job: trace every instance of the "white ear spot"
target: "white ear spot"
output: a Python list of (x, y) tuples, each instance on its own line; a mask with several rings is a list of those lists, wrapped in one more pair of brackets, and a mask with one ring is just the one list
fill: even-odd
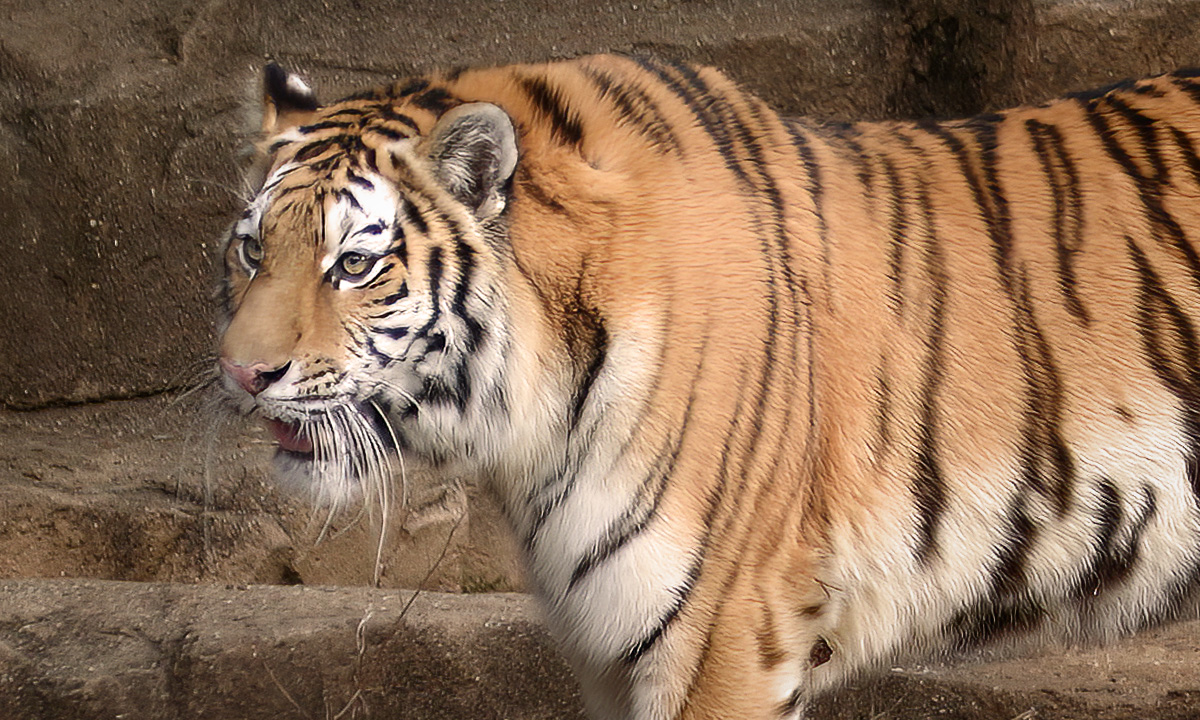
[(300, 77), (294, 74), (288, 74), (286, 82), (287, 88), (290, 94), (301, 96), (313, 96), (314, 94), (310, 86), (303, 81)]
[(469, 207), (480, 220), (493, 217), (503, 210), (505, 186), (515, 170), (519, 156), (514, 127), (508, 115), (496, 105), (485, 103), (468, 103), (448, 111), (431, 131), (428, 141), (428, 154), (433, 163), (436, 176), (453, 195)]
[(264, 68), (264, 100), (266, 105), (272, 108), (276, 114), (283, 115), (295, 111), (315, 111), (319, 106), (314, 92), (299, 76), (286, 71), (273, 61)]

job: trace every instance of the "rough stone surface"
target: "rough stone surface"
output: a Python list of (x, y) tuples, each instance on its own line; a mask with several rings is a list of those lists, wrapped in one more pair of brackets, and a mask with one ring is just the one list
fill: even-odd
[(362, 588), (158, 584), (65, 580), (0, 582), (0, 717), (18, 720), (183, 719), (382, 717), (435, 719), (484, 718), (581, 718), (571, 677), (533, 616), (527, 596), (499, 594), (469, 596), (371, 590)]
[(381, 512), (334, 514), (310, 506), (307, 496), (281, 490), (271, 481), (269, 461), (274, 446), (261, 427), (227, 418), (220, 409), (188, 400), (142, 399), (36, 411), (0, 412), (0, 578), (65, 576), (165, 582), (215, 582), (366, 585), (377, 581), (384, 587), (423, 587), (427, 589), (483, 591), (520, 589), (521, 580), (513, 546), (493, 505), (479, 489), (420, 476), (409, 476), (409, 507), (391, 512), (380, 552)]
[[(962, 115), (1200, 63), (1200, 0), (719, 0), (394, 2), (389, 0), (50, 0), (3, 0), (0, 4), (0, 168), (0, 297), (0, 579), (0, 640), (0, 718), (571, 718), (579, 715), (573, 682), (541, 632), (527, 599), (510, 595), (421, 595), (405, 613), (411, 594), (394, 588), (487, 591), (520, 589), (520, 572), (494, 507), (474, 488), (411, 478), (413, 505), (388, 520), (389, 532), (377, 556), (380, 518), (326, 517), (270, 486), (263, 434), (197, 401), (127, 400), (200, 384), (211, 373), (213, 249), (239, 203), (239, 161), (253, 125), (258, 73), (270, 57), (305, 73), (326, 98), (429, 67), (548, 59), (598, 51), (635, 52), (718, 65), (785, 112), (837, 119)], [(896, 669), (821, 700), (812, 717), (828, 719), (1101, 720), (1200, 718), (1200, 624), (1158, 629), (1106, 648), (1055, 652), (1016, 660)]]

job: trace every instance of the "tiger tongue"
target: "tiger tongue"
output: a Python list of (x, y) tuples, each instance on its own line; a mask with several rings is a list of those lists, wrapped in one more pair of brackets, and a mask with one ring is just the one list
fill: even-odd
[(300, 426), (296, 423), (289, 423), (274, 419), (267, 419), (268, 427), (274, 435), (279, 447), (284, 450), (297, 453), (313, 453), (313, 447), (312, 440), (300, 432)]

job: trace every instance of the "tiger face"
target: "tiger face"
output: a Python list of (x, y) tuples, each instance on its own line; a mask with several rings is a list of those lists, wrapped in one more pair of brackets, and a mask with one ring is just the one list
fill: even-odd
[(314, 487), (325, 501), (338, 503), (368, 488), (385, 492), (390, 457), (400, 449), (436, 458), (449, 452), (438, 423), (460, 428), (466, 416), (483, 413), (480, 402), (493, 379), (474, 372), (472, 360), (503, 341), (505, 301), (496, 288), (494, 250), (504, 234), (506, 194), (518, 157), (513, 127), (506, 114), (494, 105), (472, 102), (445, 111), (422, 131), (415, 120), (380, 106), (340, 107), (323, 114), (305, 86), (274, 69), (269, 76), (264, 130), (267, 151), (265, 181), (232, 230), (224, 255), (226, 324), (220, 346), (220, 363), (231, 391), (252, 402), (278, 441), (277, 467), (287, 479)]

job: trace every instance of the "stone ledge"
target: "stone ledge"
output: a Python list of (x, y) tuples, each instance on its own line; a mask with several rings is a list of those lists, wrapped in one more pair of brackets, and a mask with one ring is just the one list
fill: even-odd
[[(120, 717), (129, 720), (165, 720), (177, 718), (330, 718), (350, 706), (378, 717), (434, 719), (467, 718), (582, 718), (574, 681), (539, 624), (531, 598), (515, 594), (453, 595), (359, 588), (157, 584), (83, 580), (0, 580), (0, 717), (16, 720), (85, 720)], [(1060, 651), (1012, 660), (898, 669), (821, 699), (810, 715), (815, 720), (954, 718), (964, 720), (1182, 720), (1200, 715), (1200, 621), (1164, 627), (1102, 648)]]

